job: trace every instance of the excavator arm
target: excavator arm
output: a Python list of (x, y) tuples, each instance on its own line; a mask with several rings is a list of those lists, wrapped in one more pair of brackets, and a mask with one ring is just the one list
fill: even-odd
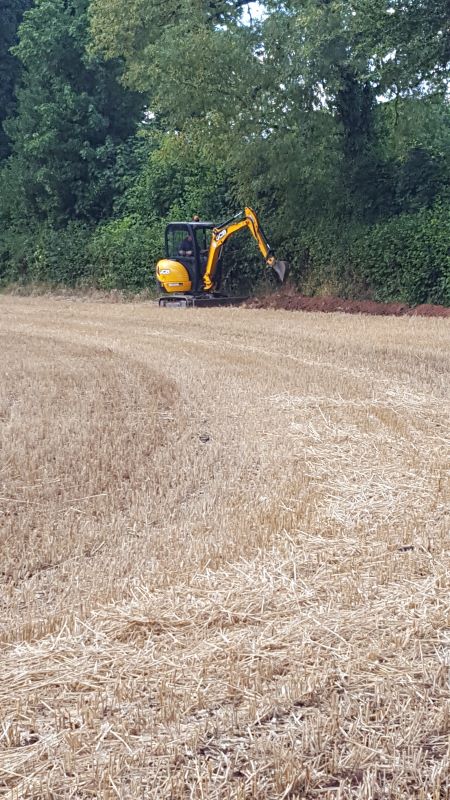
[(277, 261), (263, 232), (256, 214), (251, 208), (246, 207), (243, 216), (242, 212), (213, 230), (203, 281), (203, 291), (208, 292), (214, 290), (214, 277), (223, 246), (229, 238), (243, 228), (248, 228), (258, 244), (259, 249), (267, 265), (273, 269), (281, 282), (283, 282), (287, 272), (287, 262)]

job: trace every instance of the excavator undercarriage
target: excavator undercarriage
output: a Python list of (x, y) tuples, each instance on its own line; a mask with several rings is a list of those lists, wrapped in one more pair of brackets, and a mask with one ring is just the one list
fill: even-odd
[(159, 298), (159, 307), (205, 308), (237, 306), (243, 304), (249, 299), (249, 295), (243, 296), (228, 296), (215, 293), (194, 294), (190, 295), (184, 294), (178, 294), (164, 295)]

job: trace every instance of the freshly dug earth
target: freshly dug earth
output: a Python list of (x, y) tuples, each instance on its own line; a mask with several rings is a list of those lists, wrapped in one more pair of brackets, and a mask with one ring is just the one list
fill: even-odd
[(239, 309), (165, 310), (150, 304), (113, 304), (0, 297), (0, 796), (12, 799), (99, 798), (194, 800), (312, 800), (448, 800), (450, 771), (448, 434), (449, 322), (443, 319), (358, 317)]
[(330, 296), (321, 297), (317, 296), (311, 297), (302, 295), (289, 287), (287, 290), (283, 290), (250, 300), (247, 304), (249, 308), (272, 309), (280, 309), (292, 311), (342, 312), (353, 314), (362, 314), (388, 316), (414, 316), (437, 317), (450, 317), (450, 308), (444, 306), (425, 304), (412, 307), (399, 303), (380, 303), (368, 300), (351, 300)]

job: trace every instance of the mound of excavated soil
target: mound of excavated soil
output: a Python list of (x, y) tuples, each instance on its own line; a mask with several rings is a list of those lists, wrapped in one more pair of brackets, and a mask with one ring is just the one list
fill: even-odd
[(437, 305), (425, 304), (414, 307), (410, 307), (401, 303), (380, 303), (369, 300), (352, 300), (331, 296), (322, 297), (318, 296), (312, 297), (302, 295), (292, 290), (288, 290), (252, 299), (246, 306), (253, 308), (291, 310), (289, 311), (332, 312), (341, 312), (353, 314), (363, 314), (389, 316), (405, 316), (450, 317), (450, 308)]

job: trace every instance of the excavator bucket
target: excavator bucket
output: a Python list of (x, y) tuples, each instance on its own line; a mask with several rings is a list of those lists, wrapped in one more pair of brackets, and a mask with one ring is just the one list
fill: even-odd
[(289, 266), (288, 263), (289, 262), (277, 260), (271, 265), (278, 278), (281, 284), (283, 283), (287, 275)]

